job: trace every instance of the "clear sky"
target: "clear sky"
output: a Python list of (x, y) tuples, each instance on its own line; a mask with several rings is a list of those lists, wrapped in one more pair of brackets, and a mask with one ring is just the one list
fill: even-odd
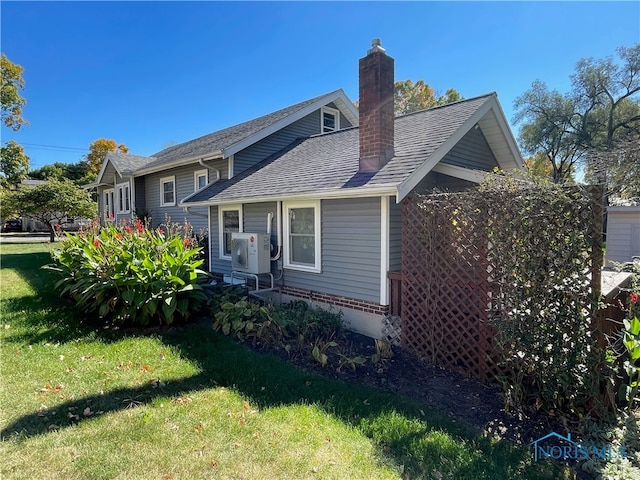
[(22, 93), (28, 103), (23, 114), (32, 124), (15, 133), (2, 127), (2, 142), (13, 139), (24, 145), (33, 169), (56, 161), (77, 162), (94, 139), (109, 138), (128, 145), (132, 154), (151, 155), (169, 144), (183, 142), (340, 88), (354, 101), (358, 98), (358, 59), (365, 55), (374, 37), (379, 37), (388, 54), (395, 58), (395, 80), (423, 79), (441, 93), (452, 86), (467, 98), (495, 91), (509, 120), (513, 117), (513, 100), (539, 78), (565, 94), (577, 60), (587, 57), (601, 58), (615, 54), (615, 48), (640, 42), (640, 2), (134, 2), (4, 2), (0, 3), (1, 23), (1, 49), (10, 60), (23, 66), (26, 88)]

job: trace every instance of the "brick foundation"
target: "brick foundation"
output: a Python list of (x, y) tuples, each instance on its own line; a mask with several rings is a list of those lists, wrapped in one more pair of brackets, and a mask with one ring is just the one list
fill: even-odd
[(279, 288), (282, 294), (310, 301), (324, 303), (339, 307), (346, 308), (372, 314), (384, 316), (388, 313), (390, 307), (371, 302), (340, 296), (293, 287), (284, 286)]

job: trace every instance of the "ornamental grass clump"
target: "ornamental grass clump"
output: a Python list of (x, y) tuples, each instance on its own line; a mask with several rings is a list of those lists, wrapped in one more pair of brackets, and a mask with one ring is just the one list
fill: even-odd
[(188, 228), (181, 233), (166, 227), (149, 229), (139, 220), (132, 224), (125, 222), (118, 226), (110, 224), (102, 228), (96, 226), (79, 234), (69, 234), (52, 253), (55, 264), (49, 267), (60, 272), (62, 278), (54, 285), (62, 294), (70, 296), (83, 311), (96, 314), (106, 322), (119, 324), (144, 326), (152, 324), (161, 325), (170, 324), (177, 320), (184, 320), (197, 311), (206, 300), (206, 296), (199, 282), (207, 274), (199, 269), (203, 261), (197, 258), (200, 250), (192, 237)]

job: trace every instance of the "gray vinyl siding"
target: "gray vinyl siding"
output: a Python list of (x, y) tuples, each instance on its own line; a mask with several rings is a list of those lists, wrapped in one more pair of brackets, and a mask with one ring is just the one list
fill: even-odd
[(493, 168), (498, 166), (496, 159), (480, 128), (473, 128), (459, 141), (443, 159), (442, 162), (448, 164), (467, 168), (477, 170), (491, 171)]
[(389, 215), (390, 213), (389, 224), (390, 233), (389, 236), (389, 271), (401, 271), (401, 254), (402, 232), (402, 205), (395, 202), (395, 197), (391, 197), (390, 202)]
[[(320, 110), (318, 109), (310, 114), (282, 129), (270, 135), (258, 142), (235, 154), (234, 159), (234, 175), (236, 175), (289, 145), (299, 138), (305, 138), (320, 133)], [(340, 114), (340, 128), (346, 128), (352, 126), (344, 115)], [(336, 108), (332, 103), (329, 107)]]
[[(110, 184), (107, 186), (102, 186), (97, 189), (98, 211), (98, 217), (103, 225), (106, 222), (104, 195), (105, 191), (113, 189), (114, 193), (113, 199), (114, 201), (114, 216), (113, 221), (118, 224), (124, 220), (130, 221), (133, 217), (134, 200), (133, 183), (131, 176), (120, 176), (110, 162), (105, 169), (102, 177), (104, 182)], [(118, 185), (129, 183), (130, 205), (130, 211), (127, 213), (118, 213), (119, 206)]]
[(322, 273), (314, 273), (285, 269), (284, 281), (287, 286), (300, 288), (368, 301), (380, 302), (380, 237), (380, 198), (375, 198), (323, 200), (321, 204), (322, 233), (321, 231)]
[[(171, 169), (145, 176), (145, 185), (144, 192), (146, 209), (151, 217), (151, 224), (153, 228), (165, 222), (167, 217), (173, 222), (182, 224), (186, 219), (192, 225), (194, 232), (200, 232), (207, 229), (207, 211), (206, 207), (201, 207), (191, 208), (190, 210), (199, 214), (190, 214), (184, 211), (183, 207), (179, 206), (179, 201), (194, 192), (194, 172), (204, 168), (200, 165), (194, 164), (188, 166)], [(160, 187), (160, 181), (162, 178), (175, 176), (175, 181), (176, 201), (174, 206), (161, 206)]]
[[(312, 273), (286, 269), (282, 281), (288, 286), (333, 294), (346, 297), (375, 302), (380, 301), (380, 198), (327, 200), (321, 201), (321, 221), (322, 273)], [(267, 213), (274, 212), (271, 240), (275, 250), (277, 242), (276, 202), (256, 204), (247, 204), (243, 206), (243, 228), (245, 232), (265, 233)], [(210, 209), (211, 215), (211, 271), (224, 274), (231, 273), (231, 261), (219, 259), (219, 242), (218, 207), (213, 205)], [(272, 265), (274, 275), (276, 266), (275, 261)]]
[[(277, 246), (277, 206), (276, 202), (267, 202), (269, 203), (251, 204), (247, 204), (242, 206), (243, 232), (260, 233), (266, 233), (267, 229), (267, 217), (268, 213), (273, 213), (271, 241), (274, 249), (271, 255), (275, 255), (275, 249)], [(224, 274), (231, 274), (231, 260), (220, 259), (219, 226), (218, 206), (210, 206), (211, 218), (210, 234), (211, 244), (211, 271)], [(271, 266), (275, 269), (275, 263)]]

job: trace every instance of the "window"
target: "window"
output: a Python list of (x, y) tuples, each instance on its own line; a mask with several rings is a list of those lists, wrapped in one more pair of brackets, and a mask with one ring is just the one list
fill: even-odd
[(171, 206), (175, 205), (176, 201), (175, 180), (175, 176), (169, 177), (161, 178), (160, 183), (160, 200), (161, 206)]
[(114, 189), (109, 189), (104, 191), (104, 212), (105, 220), (113, 220), (114, 216)]
[(288, 203), (284, 205), (285, 215), (284, 229), (285, 233), (284, 252), (285, 267), (292, 269), (315, 272), (321, 272), (321, 254), (320, 201)]
[(204, 170), (199, 170), (194, 172), (194, 191), (197, 191), (205, 187), (208, 183), (208, 172), (205, 168)]
[(327, 107), (323, 107), (321, 110), (321, 129), (322, 133), (332, 132), (339, 129), (339, 111), (335, 109)]
[(219, 256), (221, 258), (230, 260), (232, 255), (232, 233), (242, 231), (242, 207), (238, 205), (232, 206), (223, 206), (219, 207), (219, 237), (220, 251)]
[(117, 184), (117, 208), (118, 213), (129, 213), (131, 209), (130, 202), (130, 189), (128, 183)]

